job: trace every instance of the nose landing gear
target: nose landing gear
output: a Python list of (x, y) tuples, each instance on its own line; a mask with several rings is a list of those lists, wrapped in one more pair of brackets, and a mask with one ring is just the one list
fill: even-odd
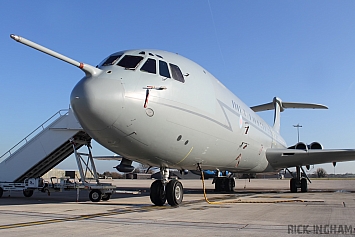
[(183, 187), (180, 181), (174, 179), (169, 181), (168, 179), (169, 177), (169, 169), (165, 168), (161, 168), (161, 172), (162, 178), (161, 180), (155, 180), (152, 184), (150, 188), (150, 198), (153, 204), (157, 206), (162, 206), (164, 205), (167, 200), (168, 204), (172, 206), (176, 206), (180, 205), (183, 199)]
[(165, 204), (166, 200), (165, 186), (164, 185), (162, 181), (163, 180), (155, 180), (152, 184), (150, 188), (150, 198), (152, 203), (157, 206), (162, 206)]
[(168, 184), (167, 182), (166, 189), (166, 194), (167, 200), (169, 205), (173, 206), (177, 206), (182, 202), (183, 198), (183, 187), (180, 181), (176, 180), (170, 180)]

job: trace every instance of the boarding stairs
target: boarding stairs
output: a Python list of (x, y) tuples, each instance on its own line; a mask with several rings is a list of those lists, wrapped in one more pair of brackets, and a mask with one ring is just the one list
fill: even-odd
[(72, 110), (68, 109), (69, 110), (60, 110), (26, 137), (0, 157), (0, 182), (8, 182), (21, 183), (30, 178), (38, 178), (42, 176), (77, 150), (84, 145), (90, 144), (91, 138), (83, 129), (75, 117)]

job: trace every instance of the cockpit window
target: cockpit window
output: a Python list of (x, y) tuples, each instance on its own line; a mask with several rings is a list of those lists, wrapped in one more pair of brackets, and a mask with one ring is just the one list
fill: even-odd
[(135, 69), (141, 61), (144, 58), (141, 56), (125, 55), (118, 63), (117, 65), (123, 67), (127, 69)]
[(120, 55), (114, 55), (110, 56), (106, 59), (102, 65), (103, 66), (109, 66), (115, 64), (118, 59), (122, 56), (122, 54)]
[(179, 67), (176, 65), (169, 63), (170, 68), (173, 79), (174, 79), (183, 83), (185, 82), (185, 80), (181, 71)]
[(159, 60), (159, 73), (160, 75), (165, 77), (170, 78), (170, 75), (167, 63), (164, 61)]
[(149, 58), (144, 64), (141, 68), (140, 70), (146, 72), (156, 74), (156, 60), (152, 59)]

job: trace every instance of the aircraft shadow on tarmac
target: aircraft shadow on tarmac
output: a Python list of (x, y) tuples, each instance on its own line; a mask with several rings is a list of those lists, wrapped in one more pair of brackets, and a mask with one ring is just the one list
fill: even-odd
[[(0, 199), (0, 206), (5, 205), (25, 205), (32, 204), (69, 203), (73, 203), (77, 202), (77, 192), (75, 191), (53, 192), (49, 194), (35, 191), (32, 197), (24, 197), (22, 192), (16, 191), (8, 191), (3, 193), (3, 195)], [(122, 191), (139, 191), (139, 194), (130, 194), (114, 193), (108, 201), (102, 201), (95, 203), (90, 201), (89, 196), (89, 191), (85, 190), (80, 190), (79, 195), (78, 202), (81, 203), (91, 204), (110, 205), (120, 205), (119, 200), (120, 199), (124, 200), (124, 205), (131, 205), (127, 202), (126, 198), (145, 197), (149, 200), (150, 189), (146, 187), (136, 187), (132, 188), (126, 187), (124, 188), (118, 188), (115, 190)], [(287, 190), (271, 190), (249, 189), (235, 189), (234, 193), (219, 192), (215, 192), (214, 189), (206, 189), (206, 194), (212, 196), (217, 194), (220, 195), (229, 195), (240, 196), (256, 194), (260, 194), (291, 193)], [(203, 190), (201, 189), (186, 188), (184, 191), (185, 195), (200, 195), (200, 199), (198, 196), (196, 199), (201, 201), (203, 198)], [(334, 192), (334, 190), (309, 190), (309, 192)], [(114, 200), (116, 202), (109, 202)], [(137, 204), (131, 204), (134, 205), (139, 205)]]

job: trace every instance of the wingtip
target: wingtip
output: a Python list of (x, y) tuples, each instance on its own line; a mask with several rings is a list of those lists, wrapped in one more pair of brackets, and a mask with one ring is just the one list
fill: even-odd
[(10, 37), (15, 40), (18, 41), (20, 41), (20, 37), (14, 34), (10, 34)]

